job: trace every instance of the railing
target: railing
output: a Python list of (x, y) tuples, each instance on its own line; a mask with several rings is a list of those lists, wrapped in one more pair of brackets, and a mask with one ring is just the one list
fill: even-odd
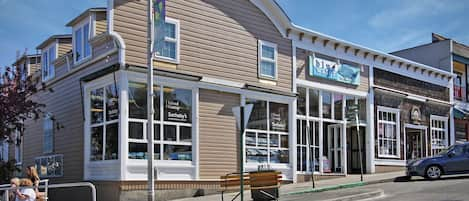
[[(96, 191), (96, 187), (92, 183), (88, 182), (67, 183), (61, 184), (48, 184), (49, 180), (41, 180), (40, 183), (44, 183), (44, 185), (40, 185), (39, 188), (41, 189), (45, 189), (44, 192), (44, 200), (48, 201), (48, 192), (49, 188), (61, 188), (82, 187), (89, 187), (91, 190), (92, 198), (91, 196), (92, 201), (96, 201), (97, 197)], [(30, 187), (13, 187), (12, 188), (10, 184), (3, 184), (5, 185), (0, 185), (0, 192), (4, 190), (3, 198), (4, 196), (3, 201), (9, 201), (9, 191), (13, 190), (31, 188), (35, 188), (34, 186)]]

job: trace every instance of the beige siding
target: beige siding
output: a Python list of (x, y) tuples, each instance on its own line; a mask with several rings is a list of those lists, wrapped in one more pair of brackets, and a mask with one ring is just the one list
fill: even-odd
[(99, 12), (97, 13), (96, 14), (95, 31), (97, 36), (98, 35), (106, 32), (107, 30), (106, 13), (104, 12)]
[(200, 99), (199, 106), (199, 124), (200, 126), (199, 131), (200, 178), (203, 179), (217, 179), (222, 175), (234, 172), (237, 170), (238, 151), (237, 153), (238, 138), (235, 119), (230, 109), (240, 104), (240, 99), (239, 95), (201, 89), (199, 95)]
[[(259, 85), (269, 88), (286, 91), (291, 91), (291, 44), (290, 40), (283, 38), (270, 20), (248, 0), (239, 0), (235, 1), (229, 0), (187, 0), (183, 1), (171, 0), (167, 2), (167, 16), (180, 21), (180, 62), (177, 66), (178, 70), (197, 73), (206, 76)], [(146, 40), (147, 32), (146, 1), (130, 1), (116, 0), (115, 5), (115, 31), (119, 32), (126, 42), (126, 62), (132, 65), (146, 66)], [(257, 53), (258, 39), (276, 43), (279, 51), (278, 62), (278, 79), (275, 86), (261, 84), (258, 78)]]
[(39, 63), (35, 63), (37, 64), (29, 64), (30, 68), (29, 76), (30, 75), (31, 75), (37, 72), (38, 70), (39, 72), (41, 68), (41, 64)]
[[(83, 117), (81, 92), (80, 83), (80, 78), (84, 76), (108, 66), (118, 60), (114, 54), (108, 61), (103, 60), (76, 72), (49, 86), (55, 91), (39, 92), (36, 97), (38, 102), (46, 104), (44, 111), (53, 113), (56, 119), (64, 128), (55, 131), (54, 136), (54, 154), (64, 154), (64, 177), (50, 179), (53, 183), (58, 182), (70, 182), (81, 181), (83, 178), (83, 150), (84, 146), (83, 142), (84, 136), (83, 128), (84, 122)], [(36, 120), (29, 120), (26, 124), (24, 143), (25, 148), (24, 157), (24, 165), (30, 165), (34, 164), (34, 158), (43, 155), (42, 145), (43, 143), (43, 118)]]
[(61, 39), (59, 40), (58, 51), (58, 57), (60, 57), (64, 55), (70, 51), (72, 50), (72, 40), (71, 38), (69, 39)]
[(296, 63), (297, 69), (296, 75), (298, 79), (312, 81), (319, 82), (332, 85), (341, 86), (347, 88), (354, 89), (367, 92), (369, 87), (369, 68), (367, 67), (363, 67), (360, 76), (361, 74), (360, 81), (360, 85), (357, 86), (338, 82), (331, 80), (324, 79), (315, 77), (309, 76), (308, 61), (308, 56), (310, 55), (307, 50), (297, 48), (296, 51), (297, 56), (296, 54), (297, 59)]

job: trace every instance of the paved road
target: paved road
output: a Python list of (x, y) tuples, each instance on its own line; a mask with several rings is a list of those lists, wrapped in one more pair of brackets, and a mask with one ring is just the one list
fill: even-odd
[(344, 189), (317, 193), (310, 193), (298, 195), (292, 195), (283, 197), (281, 200), (301, 201), (318, 200), (326, 200), (343, 196), (355, 195), (357, 194), (376, 191), (382, 189), (385, 195), (384, 197), (377, 199), (372, 199), (370, 200), (385, 201), (469, 201), (469, 176), (466, 175), (462, 176), (457, 176), (447, 177), (440, 180), (434, 181), (425, 180), (417, 177), (411, 181), (405, 182), (404, 181), (400, 182), (399, 181), (387, 183), (383, 183), (348, 189)]
[(440, 180), (430, 181), (418, 178), (408, 182), (396, 182), (371, 185), (363, 188), (379, 188), (384, 190), (385, 197), (378, 200), (383, 201), (402, 201), (406, 200), (419, 201), (469, 201), (469, 176), (463, 175), (465, 176), (457, 176), (447, 177)]

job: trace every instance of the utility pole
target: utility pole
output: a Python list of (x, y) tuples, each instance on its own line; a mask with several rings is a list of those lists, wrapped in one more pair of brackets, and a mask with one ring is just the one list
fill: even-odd
[(363, 155), (362, 151), (361, 142), (361, 137), (360, 132), (359, 125), (358, 110), (355, 115), (356, 117), (356, 123), (357, 135), (358, 141), (359, 153), (360, 169), (361, 173), (360, 178), (361, 178), (361, 182), (363, 182), (363, 164), (362, 153)]
[(147, 147), (148, 155), (147, 153), (148, 165), (148, 201), (154, 201), (155, 199), (154, 166), (154, 130), (153, 121), (154, 113), (153, 104), (154, 106), (153, 99), (154, 95), (153, 88), (153, 42), (152, 38), (153, 36), (153, 12), (152, 14), (153, 6), (153, 0), (148, 0), (147, 13), (148, 18), (147, 31), (147, 64), (148, 68), (147, 77), (147, 138), (148, 142)]
[(244, 106), (240, 106), (240, 143), (239, 141), (240, 145), (240, 201), (244, 201), (244, 153), (243, 149), (244, 139), (244, 132), (245, 128), (244, 121), (245, 123), (244, 114)]

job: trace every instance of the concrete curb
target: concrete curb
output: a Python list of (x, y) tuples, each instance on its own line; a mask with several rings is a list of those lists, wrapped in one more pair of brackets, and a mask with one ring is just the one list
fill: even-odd
[(352, 183), (336, 185), (329, 186), (320, 188), (310, 189), (305, 190), (286, 193), (286, 195), (295, 195), (307, 193), (314, 193), (327, 191), (340, 189), (357, 187), (366, 185), (366, 182), (355, 182), (357, 183)]
[(347, 196), (336, 198), (325, 200), (322, 201), (349, 201), (366, 200), (370, 200), (374, 198), (383, 197), (384, 195), (384, 191), (381, 189), (378, 190), (370, 192), (362, 193), (354, 195)]
[(368, 185), (374, 184), (391, 182), (395, 181), (396, 178), (388, 178), (384, 179), (376, 180), (373, 181), (359, 182), (344, 184), (334, 185), (320, 188), (310, 189), (300, 191), (296, 191), (287, 193), (284, 194), (286, 195), (295, 195), (307, 193), (314, 193), (327, 191), (340, 189), (351, 188)]

